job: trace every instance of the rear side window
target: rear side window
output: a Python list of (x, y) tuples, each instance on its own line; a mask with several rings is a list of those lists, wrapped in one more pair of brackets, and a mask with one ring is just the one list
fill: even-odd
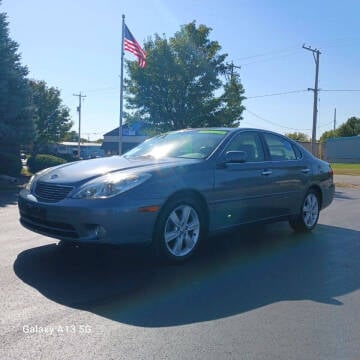
[(298, 157), (295, 153), (294, 149), (291, 143), (285, 139), (279, 136), (274, 135), (265, 133), (264, 137), (269, 149), (271, 157), (272, 160), (277, 161), (296, 160)]

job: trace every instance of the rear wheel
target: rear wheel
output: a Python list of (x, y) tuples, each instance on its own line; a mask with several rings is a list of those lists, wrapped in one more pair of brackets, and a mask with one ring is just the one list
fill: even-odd
[(192, 256), (198, 247), (204, 232), (204, 224), (205, 226), (203, 211), (201, 207), (196, 201), (189, 197), (189, 198), (176, 199), (171, 201), (165, 205), (159, 217), (154, 234), (154, 244), (156, 251), (162, 258), (175, 263), (178, 263), (186, 260)]
[(290, 225), (294, 230), (298, 232), (302, 232), (311, 231), (316, 225), (318, 221), (319, 216), (320, 208), (319, 196), (315, 190), (310, 189), (305, 197), (302, 205), (300, 214), (294, 218), (289, 220)]

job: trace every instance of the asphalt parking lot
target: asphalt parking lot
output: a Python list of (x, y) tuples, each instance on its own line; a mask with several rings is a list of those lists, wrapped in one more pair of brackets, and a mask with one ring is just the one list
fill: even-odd
[(360, 191), (356, 189), (338, 188), (333, 204), (321, 213), (319, 224), (311, 234), (295, 235), (286, 223), (244, 228), (236, 232), (211, 239), (193, 261), (181, 266), (160, 266), (152, 263), (146, 255), (146, 249), (123, 248), (119, 249), (89, 247), (68, 252), (60, 251), (54, 240), (27, 231), (19, 225), (15, 193), (0, 192), (1, 247), (0, 256), (0, 314), (0, 359), (260, 359), (358, 359), (360, 355), (360, 220)]

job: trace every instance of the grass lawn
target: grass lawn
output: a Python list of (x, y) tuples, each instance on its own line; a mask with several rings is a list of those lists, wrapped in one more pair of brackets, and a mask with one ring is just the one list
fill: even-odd
[(331, 163), (331, 166), (334, 172), (334, 174), (339, 175), (360, 175), (360, 164), (355, 164), (337, 163)]

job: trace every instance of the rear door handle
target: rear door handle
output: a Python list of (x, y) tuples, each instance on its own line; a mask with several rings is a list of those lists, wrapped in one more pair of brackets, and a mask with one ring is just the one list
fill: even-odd
[(270, 170), (263, 170), (261, 174), (261, 175), (266, 176), (273, 174), (272, 173), (272, 171)]
[(305, 168), (301, 170), (301, 172), (306, 174), (310, 172), (310, 169), (309, 168)]

